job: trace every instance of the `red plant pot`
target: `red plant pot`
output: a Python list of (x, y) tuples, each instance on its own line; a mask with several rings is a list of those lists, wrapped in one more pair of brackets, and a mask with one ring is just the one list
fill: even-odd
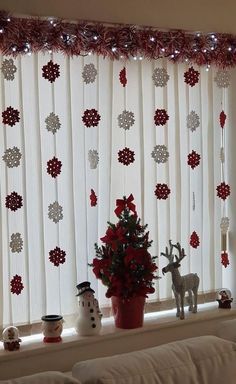
[(145, 297), (140, 296), (127, 299), (119, 298), (121, 297), (112, 296), (111, 299), (112, 305), (112, 309), (115, 322), (115, 326), (118, 328), (129, 329), (141, 327), (143, 326), (144, 314)]

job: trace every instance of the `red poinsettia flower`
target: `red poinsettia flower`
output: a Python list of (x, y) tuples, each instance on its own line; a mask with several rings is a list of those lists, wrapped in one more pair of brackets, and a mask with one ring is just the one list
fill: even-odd
[(61, 172), (62, 163), (54, 156), (52, 159), (47, 162), (47, 173), (53, 177), (54, 178), (56, 178)]
[(96, 109), (87, 109), (84, 111), (84, 115), (82, 117), (83, 123), (84, 123), (86, 127), (97, 126), (98, 126), (99, 120), (100, 122), (101, 117)]
[(222, 252), (221, 255), (221, 263), (225, 268), (229, 265), (229, 261), (228, 254), (227, 252)]
[(62, 250), (58, 247), (54, 248), (56, 249), (50, 250), (49, 254), (49, 258), (50, 262), (54, 264), (54, 266), (56, 266), (58, 267), (59, 265), (64, 263), (65, 261), (66, 252)]
[(192, 87), (197, 83), (198, 83), (200, 74), (198, 71), (194, 70), (194, 68), (192, 67), (190, 67), (189, 70), (184, 73), (185, 82)]
[(90, 201), (91, 207), (93, 207), (97, 205), (97, 197), (93, 189), (91, 189), (90, 197)]
[(23, 198), (16, 192), (14, 190), (11, 194), (6, 196), (6, 201), (5, 206), (10, 209), (10, 210), (15, 211), (23, 206), (23, 202), (22, 204)]
[(127, 231), (118, 224), (117, 224), (115, 228), (113, 228), (109, 227), (106, 232), (106, 234), (104, 237), (100, 238), (101, 241), (111, 246), (112, 250), (116, 251), (119, 243), (125, 243), (126, 241), (126, 236), (125, 236)]
[(156, 126), (162, 125), (162, 126), (166, 124), (166, 123), (169, 119), (169, 117), (165, 109), (156, 109), (154, 117), (154, 121)]
[(220, 125), (223, 130), (225, 124), (226, 118), (227, 117), (223, 110), (222, 110), (220, 114), (219, 121), (220, 119)]
[(162, 183), (164, 184), (159, 183), (156, 185), (155, 194), (158, 200), (159, 199), (165, 199), (163, 200), (167, 199), (171, 191), (170, 190), (168, 186), (166, 185), (168, 184)]
[(60, 75), (60, 66), (57, 64), (55, 62), (55, 65), (51, 59), (47, 64), (42, 67), (42, 76), (50, 82), (52, 83), (55, 82), (56, 78), (58, 78)]
[(126, 68), (124, 67), (120, 72), (119, 76), (120, 82), (123, 86), (124, 87), (126, 86), (127, 82), (126, 72)]
[(192, 151), (189, 155), (188, 153), (188, 165), (190, 165), (192, 169), (193, 169), (199, 165), (200, 164), (200, 160), (201, 156), (196, 152), (193, 149)]
[(18, 122), (20, 121), (19, 112), (18, 110), (13, 108), (10, 106), (8, 107), (7, 107), (5, 111), (2, 112), (2, 120), (3, 124), (13, 126)]
[(197, 248), (200, 244), (200, 242), (198, 234), (194, 231), (193, 231), (190, 237), (190, 244), (193, 248)]
[(226, 200), (226, 199), (230, 194), (230, 186), (224, 182), (221, 183), (221, 184), (217, 186), (216, 191), (217, 189), (217, 196), (224, 200)]
[(119, 151), (118, 154), (118, 161), (124, 165), (128, 166), (129, 165), (135, 161), (134, 156), (134, 151), (130, 150), (129, 148), (125, 147), (124, 149)]
[(23, 284), (22, 283), (22, 277), (16, 274), (12, 279), (10, 283), (11, 287), (11, 291), (14, 295), (15, 294), (19, 295), (24, 288)]

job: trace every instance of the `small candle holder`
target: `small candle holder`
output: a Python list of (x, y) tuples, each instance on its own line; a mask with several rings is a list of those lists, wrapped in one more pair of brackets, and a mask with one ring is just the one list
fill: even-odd
[(42, 319), (42, 330), (44, 337), (43, 341), (46, 343), (52, 343), (59, 342), (62, 340), (61, 335), (63, 328), (63, 317), (60, 315), (44, 315), (46, 316), (42, 316), (41, 321)]

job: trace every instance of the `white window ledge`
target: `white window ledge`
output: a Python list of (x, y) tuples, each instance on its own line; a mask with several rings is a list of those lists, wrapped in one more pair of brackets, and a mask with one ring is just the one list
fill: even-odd
[(236, 318), (236, 306), (233, 305), (231, 309), (218, 309), (218, 305), (215, 301), (214, 303), (203, 304), (199, 305), (197, 314), (188, 313), (186, 306), (185, 311), (186, 317), (183, 321), (175, 317), (176, 309), (172, 310), (145, 314), (144, 327), (128, 330), (119, 329), (115, 328), (113, 318), (103, 319), (101, 333), (96, 336), (84, 337), (78, 336), (74, 329), (64, 329), (62, 336), (62, 342), (53, 344), (44, 344), (42, 335), (35, 335), (22, 338), (21, 346), (19, 351), (10, 352), (3, 349), (3, 344), (0, 345), (0, 379), (7, 379), (46, 370), (51, 370), (70, 371), (74, 363), (78, 361), (83, 360), (146, 348), (184, 338), (210, 334), (216, 335), (222, 321)]

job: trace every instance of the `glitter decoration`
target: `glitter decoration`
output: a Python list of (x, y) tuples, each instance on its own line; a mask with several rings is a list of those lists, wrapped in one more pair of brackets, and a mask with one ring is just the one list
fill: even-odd
[(195, 111), (192, 110), (187, 116), (187, 128), (191, 130), (193, 133), (200, 125), (200, 119), (198, 115)]
[(198, 71), (194, 70), (193, 66), (192, 68), (191, 66), (184, 74), (184, 79), (185, 83), (191, 86), (192, 88), (197, 82), (198, 84), (200, 73)]
[(60, 129), (61, 125), (59, 118), (60, 117), (52, 112), (46, 117), (45, 121), (46, 125), (46, 129), (54, 134)]
[(168, 184), (162, 183), (164, 184), (158, 183), (156, 186), (156, 188), (154, 192), (157, 198), (157, 199), (161, 199), (166, 200), (168, 197), (171, 191), (170, 190), (168, 186), (166, 185)]
[(201, 156), (195, 151), (193, 149), (192, 152), (188, 154), (188, 165), (193, 169), (199, 165), (200, 163)]
[(55, 62), (55, 65), (51, 59), (47, 64), (42, 67), (42, 76), (50, 82), (53, 83), (60, 75), (60, 66), (57, 64)]
[(66, 252), (58, 247), (57, 247), (52, 250), (50, 250), (49, 254), (49, 258), (50, 262), (54, 264), (54, 266), (58, 267), (61, 264), (65, 263)]
[(11, 291), (14, 295), (15, 294), (19, 295), (22, 291), (24, 288), (22, 281), (22, 277), (16, 274), (12, 279), (10, 283), (11, 287)]
[(229, 222), (230, 222), (228, 217), (222, 217), (221, 220), (220, 227), (222, 234), (226, 234), (229, 228)]
[(93, 149), (95, 150), (90, 149), (88, 152), (88, 159), (90, 166), (91, 169), (96, 169), (99, 161), (99, 156), (97, 150)]
[(229, 71), (221, 69), (220, 68), (217, 72), (215, 78), (214, 76), (214, 80), (219, 88), (225, 88), (229, 87), (230, 83), (230, 76)]
[(133, 126), (135, 122), (134, 115), (134, 113), (130, 111), (125, 110), (120, 114), (119, 115), (117, 119), (118, 119), (118, 125), (119, 127), (124, 129), (125, 130), (129, 130), (131, 126)]
[(55, 201), (55, 202), (49, 205), (48, 208), (48, 215), (49, 219), (51, 219), (54, 223), (58, 223), (59, 221), (63, 219), (63, 210), (62, 205), (61, 207), (57, 201)]
[(166, 86), (169, 79), (169, 76), (165, 68), (155, 68), (153, 72), (152, 78), (155, 86), (158, 87), (162, 87)]
[(23, 241), (20, 233), (12, 233), (11, 238), (10, 244), (9, 245), (12, 252), (13, 253), (20, 253), (23, 249)]
[(5, 162), (8, 168), (18, 167), (20, 164), (20, 160), (22, 156), (21, 152), (20, 151), (17, 147), (14, 146), (13, 148), (9, 148), (5, 150), (4, 154), (2, 157), (2, 158)]
[(16, 211), (16, 210), (21, 208), (23, 205), (23, 200), (22, 196), (20, 196), (17, 192), (13, 191), (12, 193), (6, 196), (6, 201), (5, 206), (12, 211)]
[(18, 110), (13, 108), (10, 106), (8, 107), (7, 107), (5, 111), (2, 112), (2, 120), (3, 124), (13, 126), (18, 122), (20, 121), (19, 112)]
[(151, 155), (155, 162), (160, 164), (161, 163), (165, 163), (167, 162), (169, 157), (169, 153), (166, 146), (164, 145), (156, 145), (153, 150), (151, 154)]
[(128, 166), (129, 165), (135, 161), (134, 156), (134, 151), (130, 150), (129, 148), (125, 147), (124, 149), (119, 151), (118, 154), (118, 161), (124, 165)]
[(1, 71), (2, 71), (4, 78), (5, 79), (9, 81), (10, 79), (10, 81), (14, 80), (16, 71), (17, 71), (17, 67), (14, 64), (14, 63), (13, 59), (5, 59), (2, 63)]
[(156, 109), (154, 117), (154, 121), (156, 126), (162, 125), (162, 126), (166, 124), (166, 123), (169, 119), (169, 117), (165, 109)]
[(82, 116), (82, 120), (85, 126), (88, 127), (93, 127), (98, 126), (99, 122), (101, 118), (101, 117), (96, 109), (87, 109), (84, 111), (84, 115)]
[(82, 74), (83, 80), (86, 84), (93, 83), (94, 83), (97, 75), (97, 71), (93, 63), (89, 63), (91, 64), (87, 64), (84, 66)]

